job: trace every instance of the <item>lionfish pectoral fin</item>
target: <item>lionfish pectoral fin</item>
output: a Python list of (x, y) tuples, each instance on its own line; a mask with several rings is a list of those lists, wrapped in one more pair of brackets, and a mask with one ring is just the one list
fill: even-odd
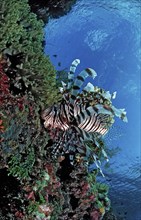
[(112, 109), (115, 115), (120, 118), (125, 122), (128, 122), (128, 119), (127, 118), (125, 109), (118, 109), (113, 106), (112, 105)]

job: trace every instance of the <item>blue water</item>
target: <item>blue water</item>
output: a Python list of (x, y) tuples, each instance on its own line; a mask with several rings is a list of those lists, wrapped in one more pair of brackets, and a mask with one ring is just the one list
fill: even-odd
[(140, 166), (140, 110), (140, 96), (141, 52), (141, 31), (140, 27), (141, 19), (141, 2), (136, 0), (79, 0), (74, 6), (70, 13), (58, 19), (51, 19), (45, 28), (45, 39), (46, 41), (45, 52), (50, 58), (57, 70), (67, 69), (75, 58), (79, 58), (82, 62), (78, 67), (77, 72), (87, 67), (94, 68), (98, 75), (95, 80), (94, 84), (112, 92), (117, 91), (117, 97), (112, 104), (119, 108), (126, 108), (129, 123), (124, 123), (117, 118), (113, 128), (105, 138), (109, 149), (119, 147), (120, 151), (114, 157), (110, 159), (110, 168), (103, 170), (106, 177), (103, 181), (110, 185), (110, 196), (114, 210), (117, 215), (119, 220), (141, 220), (141, 189)]

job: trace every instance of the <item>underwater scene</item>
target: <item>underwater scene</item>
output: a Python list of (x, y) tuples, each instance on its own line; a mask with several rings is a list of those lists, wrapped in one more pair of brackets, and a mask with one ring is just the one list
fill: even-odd
[(141, 52), (141, 0), (34, 0), (0, 0), (0, 28), (1, 32), (0, 39), (0, 220), (141, 220), (141, 181), (140, 118)]

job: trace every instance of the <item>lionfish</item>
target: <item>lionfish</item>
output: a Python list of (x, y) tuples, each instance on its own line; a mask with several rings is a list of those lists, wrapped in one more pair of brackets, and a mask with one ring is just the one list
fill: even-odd
[[(68, 75), (68, 84), (62, 82), (62, 87), (60, 87), (60, 92), (62, 93), (62, 97), (61, 102), (50, 107), (43, 111), (42, 116), (43, 121), (44, 119), (44, 126), (48, 131), (54, 141), (52, 153), (56, 156), (68, 153), (73, 159), (76, 153), (82, 154), (86, 154), (87, 147), (86, 144), (87, 141), (93, 141), (98, 146), (97, 138), (104, 136), (112, 125), (114, 121), (114, 116), (120, 117), (123, 121), (127, 121), (126, 113), (124, 109), (116, 109), (112, 104), (111, 99), (114, 99), (116, 95), (116, 91), (111, 95), (109, 91), (105, 91), (93, 85), (90, 80), (96, 78), (97, 74), (93, 69), (87, 68), (81, 72), (75, 77), (74, 75), (76, 70), (77, 65), (80, 63), (80, 59), (75, 59), (72, 63)], [(85, 87), (83, 86), (88, 76), (89, 80)], [(106, 152), (103, 149), (103, 155), (107, 158)], [(94, 158), (96, 160), (95, 155)]]

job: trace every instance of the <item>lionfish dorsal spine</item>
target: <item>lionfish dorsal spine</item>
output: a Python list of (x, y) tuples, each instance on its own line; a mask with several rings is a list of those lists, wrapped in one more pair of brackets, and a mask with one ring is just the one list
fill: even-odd
[(74, 81), (74, 82), (71, 93), (71, 97), (70, 102), (73, 103), (75, 102), (73, 101), (77, 98), (76, 97), (80, 91), (80, 90), (84, 83), (87, 77), (91, 77), (93, 79), (97, 76), (96, 72), (92, 69), (90, 68), (88, 68), (82, 71), (77, 75), (75, 80)]
[(94, 92), (94, 87), (92, 83), (88, 82), (86, 86), (84, 87), (83, 92)]
[(71, 87), (73, 83), (74, 79), (74, 74), (78, 65), (80, 64), (80, 60), (79, 59), (75, 59), (72, 63), (70, 67), (70, 70), (68, 74), (68, 84), (67, 89), (69, 90)]
[(74, 119), (74, 103), (78, 94), (79, 94), (80, 90), (84, 83), (86, 79), (86, 78), (90, 76), (93, 80), (97, 75), (96, 72), (92, 69), (90, 68), (88, 68), (84, 70), (79, 73), (76, 77), (73, 84), (70, 97), (70, 120), (73, 121)]

